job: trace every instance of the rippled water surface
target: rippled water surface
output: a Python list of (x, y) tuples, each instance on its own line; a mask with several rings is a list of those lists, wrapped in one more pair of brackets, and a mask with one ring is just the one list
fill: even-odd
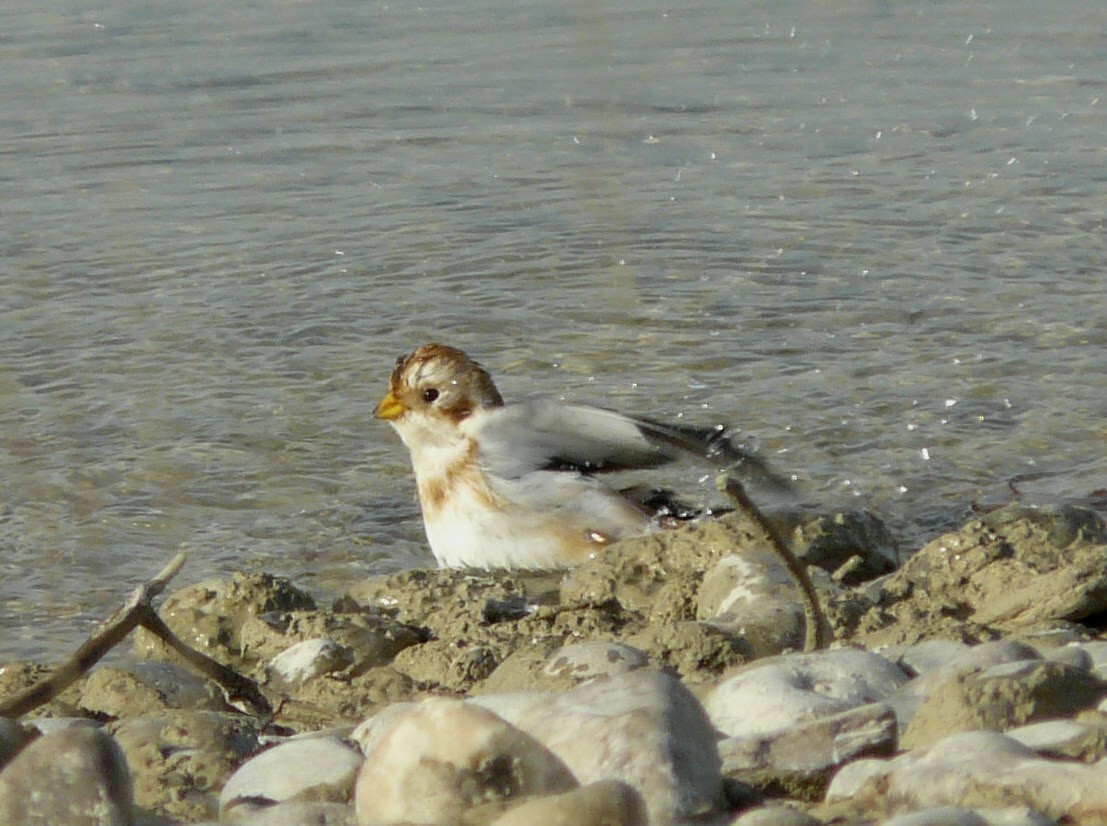
[[(660, 418), (737, 424), (781, 470), (797, 476), (806, 507), (870, 507), (896, 528), (908, 548), (965, 517), (974, 501), (1054, 502), (1084, 499), (1107, 484), (1107, 34), (1107, 5), (1033, 0), (858, 2), (431, 2), (78, 3), (13, 1), (0, 14), (0, 244), (0, 657), (57, 658), (181, 546), (192, 550), (178, 584), (239, 570), (279, 572), (325, 598), (360, 576), (429, 562), (403, 448), (371, 414), (395, 356), (432, 337), (467, 349), (489, 366), (507, 398), (541, 392), (597, 402)], [(662, 479), (705, 497), (709, 487), (692, 468)]]

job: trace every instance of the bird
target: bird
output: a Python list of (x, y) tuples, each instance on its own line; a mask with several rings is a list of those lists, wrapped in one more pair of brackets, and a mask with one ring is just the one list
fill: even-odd
[(572, 567), (594, 557), (616, 541), (647, 533), (655, 525), (659, 499), (671, 507), (671, 500), (639, 487), (619, 490), (599, 478), (607, 473), (654, 468), (688, 455), (740, 468), (776, 489), (790, 485), (742, 446), (734, 445), (726, 428), (665, 424), (603, 408), (538, 397), (506, 404), (488, 371), (458, 348), (430, 342), (395, 360), (387, 391), (375, 409), (376, 417), (389, 423), (409, 451), (428, 544), (440, 568), (553, 570)]

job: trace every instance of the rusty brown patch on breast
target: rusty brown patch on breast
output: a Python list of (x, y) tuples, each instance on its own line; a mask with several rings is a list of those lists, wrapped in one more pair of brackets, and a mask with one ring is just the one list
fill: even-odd
[(420, 502), (425, 516), (436, 514), (446, 505), (448, 499), (465, 491), (478, 506), (491, 510), (501, 508), (504, 503), (491, 489), (485, 476), (477, 460), (478, 448), (475, 440), (468, 440), (465, 454), (443, 469), (441, 474), (429, 479), (420, 479), (417, 484)]

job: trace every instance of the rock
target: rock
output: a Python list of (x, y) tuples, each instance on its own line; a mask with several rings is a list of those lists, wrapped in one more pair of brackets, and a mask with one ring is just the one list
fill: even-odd
[(528, 795), (564, 792), (578, 785), (565, 764), (535, 740), (485, 709), (457, 700), (431, 696), (400, 712), (376, 735), (368, 738), (370, 747), (357, 779), (356, 807), (359, 826), (383, 826), (387, 824), (455, 824), (465, 811), (477, 805), (519, 798)]
[[(1076, 506), (1038, 507), (1019, 504), (1012, 504), (991, 511), (982, 517), (982, 521), (993, 530), (1003, 535), (1015, 546), (1026, 546), (1026, 553), (1033, 554), (1036, 561), (1048, 564), (1064, 561), (1066, 549), (1075, 544), (1107, 545), (1107, 526), (1096, 512)], [(1033, 550), (1029, 545), (1037, 545)]]
[(26, 743), (32, 739), (33, 735), (16, 721), (5, 717), (0, 717), (0, 769), (11, 760)]
[(821, 821), (790, 806), (780, 805), (767, 805), (746, 811), (730, 821), (729, 826), (820, 826)]
[(937, 685), (956, 676), (979, 672), (998, 665), (1027, 662), (1041, 659), (1040, 653), (1030, 645), (1014, 640), (1004, 639), (965, 647), (945, 663), (928, 671), (923, 680), (914, 684), (923, 693), (931, 686)]
[(883, 826), (988, 826), (988, 822), (985, 818), (973, 811), (952, 806), (930, 808), (897, 816), (884, 821)]
[(966, 643), (943, 639), (921, 641), (912, 645), (892, 646), (881, 650), (881, 654), (902, 667), (912, 676), (923, 676), (946, 666), (971, 649)]
[(388, 666), (382, 666), (368, 671), (355, 677), (339, 679), (326, 675), (310, 680), (291, 691), (291, 697), (298, 702), (288, 704), (280, 710), (278, 719), (282, 723), (298, 730), (312, 730), (339, 724), (350, 719), (363, 718), (378, 711), (389, 704), (411, 698), (417, 689), (411, 678)]
[(836, 579), (847, 584), (855, 584), (895, 570), (900, 561), (898, 544), (894, 536), (876, 515), (864, 511), (845, 511), (818, 517), (800, 524), (791, 531), (791, 548), (803, 564), (818, 566), (832, 573), (842, 571)]
[[(887, 808), (891, 805), (882, 800), (876, 803), (876, 789), (888, 772), (889, 760), (873, 758), (862, 758), (846, 764), (834, 776), (826, 792), (826, 800), (830, 803), (853, 800), (860, 801), (864, 792), (864, 799), (871, 803), (875, 815), (878, 805)], [(829, 819), (836, 819), (841, 816), (840, 808), (832, 813)]]
[(1036, 723), (1009, 729), (1005, 734), (1026, 747), (1044, 755), (1075, 758), (1088, 762), (1100, 759), (1107, 755), (1107, 724), (1091, 724), (1062, 719)]
[[(295, 677), (292, 683), (302, 683), (311, 677), (343, 671), (350, 675), (358, 675), (372, 668), (389, 664), (398, 653), (428, 639), (427, 630), (397, 621), (372, 609), (335, 612), (316, 610), (273, 612), (244, 617), (239, 633), (243, 654), (253, 662), (280, 662), (281, 667), (292, 667), (288, 659), (295, 655), (303, 656), (309, 651), (316, 649), (316, 662), (310, 666), (316, 673)], [(290, 654), (296, 643), (304, 644), (305, 648)]]
[(480, 695), (467, 698), (466, 703), (488, 709), (512, 725), (517, 727), (520, 721), (532, 710), (547, 704), (561, 693), (557, 692), (521, 691)]
[(1103, 679), (1107, 679), (1107, 641), (1092, 641), (1081, 644), (1080, 648), (1086, 652), (1090, 657), (1092, 661), (1092, 669)]
[[(646, 650), (658, 666), (673, 671), (690, 682), (710, 681), (729, 668), (747, 662), (754, 657), (753, 649), (743, 634), (754, 629), (734, 629), (716, 626), (706, 622), (683, 621), (671, 623), (654, 624), (626, 637), (626, 643)], [(772, 644), (766, 643), (766, 647), (773, 648)]]
[(391, 732), (394, 725), (408, 716), (416, 704), (412, 702), (398, 702), (388, 706), (375, 715), (366, 719), (353, 730), (349, 737), (350, 741), (357, 745), (362, 754), (366, 755), (375, 750), (384, 737)]
[(130, 717), (113, 725), (111, 731), (124, 754), (133, 779), (135, 801), (139, 806), (190, 821), (218, 816), (218, 793), (243, 759), (257, 748), (258, 736), (252, 721), (240, 714), (197, 710), (191, 711), (179, 710), (141, 717)]
[(1060, 621), (1078, 622), (1107, 610), (1107, 535), (1102, 520), (1092, 512), (1069, 507), (1054, 511), (1010, 505), (966, 524), (960, 531), (942, 536), (923, 547), (883, 584), (880, 600), (860, 622), (856, 639), (872, 645), (912, 642), (935, 636), (980, 640), (1001, 631), (1034, 628)]
[(546, 674), (553, 677), (567, 677), (575, 683), (583, 682), (600, 677), (609, 677), (623, 674), (647, 666), (649, 662), (648, 657), (641, 651), (631, 646), (607, 641), (590, 641), (563, 646), (548, 657), (544, 669)]
[[(780, 562), (776, 559), (763, 532), (745, 514), (733, 513), (717, 519), (702, 521), (620, 542), (567, 574), (561, 587), (561, 602), (600, 604), (614, 601), (628, 611), (641, 614), (651, 624), (717, 618), (724, 607), (734, 621), (718, 620), (729, 627), (760, 626), (756, 608), (746, 599), (755, 589), (759, 599), (773, 599), (799, 606), (799, 596)], [(747, 565), (728, 563), (742, 591), (728, 598), (727, 575), (720, 573), (719, 582), (701, 599), (701, 588), (705, 583), (704, 572), (712, 569), (728, 556), (747, 560)]]
[(81, 691), (81, 706), (92, 712), (112, 718), (140, 716), (173, 709), (200, 709), (221, 711), (227, 708), (222, 691), (212, 682), (181, 666), (171, 663), (145, 660), (98, 667), (90, 674)]
[[(220, 661), (239, 669), (247, 669), (258, 660), (244, 653), (240, 631), (251, 618), (270, 615), (277, 620), (283, 612), (315, 610), (315, 602), (307, 593), (296, 588), (286, 579), (265, 574), (235, 574), (228, 580), (210, 580), (187, 587), (168, 596), (159, 611), (161, 617), (177, 636), (190, 646)], [(178, 662), (178, 655), (168, 650), (161, 641), (141, 628), (135, 635), (135, 652), (139, 656)]]
[[(744, 517), (732, 516), (619, 543), (570, 573), (557, 591), (550, 590), (558, 581), (500, 572), (475, 574), (458, 571), (411, 571), (356, 586), (342, 604), (364, 603), (395, 614), (398, 620), (427, 627), (434, 638), (399, 651), (391, 665), (426, 690), (444, 690), (456, 693), (498, 693), (521, 690), (564, 690), (575, 683), (567, 672), (546, 669), (545, 657), (568, 643), (617, 643), (639, 649), (655, 666), (666, 668), (693, 682), (705, 682), (753, 655), (754, 649), (744, 636), (759, 638), (759, 650), (776, 651), (802, 640), (802, 610), (794, 587), (765, 547), (765, 540)], [(748, 616), (736, 625), (725, 619), (709, 620), (697, 616), (697, 601), (703, 579), (703, 570), (721, 558), (745, 553), (762, 554), (781, 582), (780, 589), (796, 622), (791, 633), (769, 614), (768, 602), (748, 605)]]
[(516, 724), (556, 754), (582, 784), (618, 779), (642, 793), (651, 823), (657, 826), (718, 813), (725, 805), (715, 733), (700, 704), (680, 681), (652, 669), (642, 669), (603, 680), (590, 682), (533, 706), (521, 714)]
[(1012, 640), (998, 640), (973, 646), (952, 643), (944, 649), (950, 656), (942, 662), (936, 654), (944, 648), (923, 643), (927, 651), (921, 661), (914, 651), (915, 646), (909, 646), (899, 655), (927, 668), (925, 672), (885, 699), (896, 711), (901, 734), (914, 719), (924, 699), (945, 683), (970, 674), (981, 672), (992, 666), (1014, 662), (1025, 662), (1040, 659), (1037, 650), (1025, 644)]
[(99, 729), (103, 728), (103, 724), (93, 719), (86, 717), (33, 717), (24, 719), (24, 723), (43, 735), (49, 735), (73, 727), (83, 727)]
[(713, 724), (721, 731), (732, 737), (745, 737), (765, 734), (881, 700), (909, 681), (908, 676), (897, 666), (877, 654), (853, 649), (836, 649), (810, 654), (793, 654), (753, 663), (740, 669), (717, 685), (706, 697), (705, 706)]
[[(34, 662), (9, 662), (0, 665), (0, 700), (6, 700), (40, 682), (52, 673), (52, 668)], [(82, 717), (79, 701), (80, 692), (86, 678), (82, 677), (50, 702), (36, 709), (34, 713), (40, 717)]]
[(902, 737), (901, 746), (908, 749), (931, 745), (955, 732), (982, 729), (1000, 731), (1022, 724), (1051, 717), (1065, 716), (1095, 705), (1107, 690), (1106, 686), (1092, 673), (1059, 663), (1034, 660), (1002, 664), (979, 673), (961, 674), (929, 691)]
[(42, 737), (27, 745), (0, 773), (0, 823), (28, 826), (130, 826), (134, 821), (131, 781), (123, 754), (111, 737), (98, 729), (83, 727), (70, 727), (54, 734)]
[(563, 648), (562, 640), (554, 638), (532, 640), (531, 644), (520, 646), (505, 657), (489, 675), (473, 684), (470, 694), (501, 693), (539, 689), (546, 691), (560, 691), (569, 689), (579, 682), (572, 674), (554, 669), (548, 669), (550, 658)]
[(1056, 821), (1041, 813), (1026, 807), (1010, 807), (994, 809), (971, 810), (952, 806), (928, 808), (897, 816), (885, 821), (881, 826), (1057, 826)]
[(1093, 660), (1090, 654), (1083, 648), (1078, 645), (1064, 645), (1041, 652), (1043, 658), (1053, 662), (1063, 663), (1087, 671), (1093, 670)]
[(1079, 824), (1103, 823), (1107, 818), (1107, 761), (1088, 765), (1043, 759), (1011, 738), (995, 732), (973, 731), (950, 736), (929, 749), (916, 750), (887, 761), (861, 761), (867, 765), (849, 764), (831, 783), (827, 793), (827, 802), (836, 803), (848, 800), (853, 810), (871, 815), (891, 808), (908, 809), (948, 806), (972, 809), (1026, 807), (1043, 813), (1056, 820)]
[(244, 764), (231, 776), (220, 793), (220, 807), (224, 816), (240, 802), (261, 799), (277, 802), (292, 801), (320, 801), (345, 802), (349, 800), (362, 759), (359, 753), (333, 735), (293, 738), (261, 753)]
[(705, 574), (696, 600), (696, 618), (731, 629), (747, 643), (751, 659), (779, 653), (789, 648), (801, 648), (804, 640), (805, 614), (792, 576), (767, 544), (762, 546), (742, 547), (742, 554), (733, 554), (722, 557)]
[(323, 675), (339, 672), (349, 667), (354, 662), (354, 652), (346, 646), (342, 646), (327, 638), (315, 637), (292, 645), (273, 658), (267, 667), (271, 678), (277, 685), (290, 686), (298, 686), (310, 680)]
[(395, 661), (395, 667), (418, 683), (460, 693), (487, 678), (500, 667), (509, 649), (507, 646), (479, 644), (472, 644), (471, 640), (451, 638), (434, 640), (399, 653)]
[(896, 750), (897, 726), (893, 709), (882, 703), (872, 703), (768, 733), (726, 738), (718, 743), (724, 774), (738, 777), (754, 785), (759, 785), (751, 776), (769, 772), (779, 774), (791, 773), (812, 775), (823, 774), (850, 760), (862, 756), (878, 754), (888, 755)]
[(493, 821), (492, 826), (608, 826), (647, 826), (648, 820), (645, 806), (640, 794), (625, 783), (609, 780), (600, 781), (566, 792), (525, 801)]
[(358, 603), (394, 613), (400, 621), (426, 627), (438, 638), (458, 637), (460, 629), (496, 624), (519, 615), (504, 610), (505, 605), (527, 606), (528, 602), (524, 575), (506, 571), (482, 572), (478, 574), (456, 569), (413, 569), (355, 584), (346, 595)]
[(356, 826), (356, 817), (352, 806), (333, 802), (311, 801), (291, 801), (283, 803), (268, 805), (253, 802), (236, 805), (221, 822), (222, 826)]

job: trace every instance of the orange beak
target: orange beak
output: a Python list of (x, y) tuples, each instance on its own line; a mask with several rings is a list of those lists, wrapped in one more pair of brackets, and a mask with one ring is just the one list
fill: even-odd
[(390, 390), (381, 400), (378, 405), (375, 412), (375, 416), (380, 419), (391, 421), (399, 418), (406, 412), (406, 408), (396, 395)]

